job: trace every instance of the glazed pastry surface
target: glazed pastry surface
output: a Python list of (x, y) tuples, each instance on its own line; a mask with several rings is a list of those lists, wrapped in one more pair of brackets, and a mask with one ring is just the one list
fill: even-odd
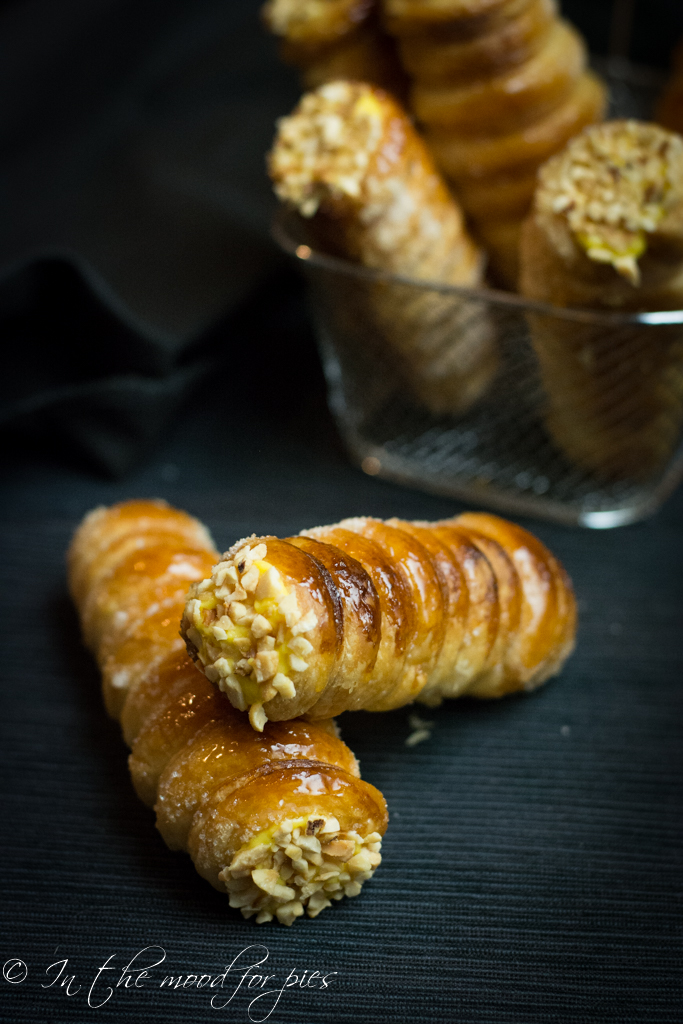
[(572, 135), (604, 115), (605, 87), (586, 68), (586, 50), (582, 39), (569, 24), (559, 19), (554, 0), (434, 0), (426, 3), (404, 0), (384, 0), (385, 25), (397, 37), (401, 58), (412, 79), (411, 105), (439, 167), (452, 183), (476, 238), (487, 250), (494, 282), (513, 289), (517, 286), (519, 230), (533, 197), (535, 171), (544, 160), (559, 150)]
[(429, 704), (464, 694), (488, 698), (535, 687), (559, 671), (574, 645), (576, 610), (570, 581), (560, 564), (536, 538), (518, 526), (486, 513), (472, 513), (434, 524), (355, 518), (282, 540), (272, 537), (251, 537), (233, 546), (215, 567), (212, 576), (191, 588), (181, 627), (192, 658), (238, 709), (247, 710), (253, 728), (305, 714), (311, 720), (352, 709), (389, 710), (418, 699)]
[(138, 501), (95, 510), (81, 523), (68, 554), (71, 591), (79, 608), (85, 639), (102, 669), (105, 700), (110, 713), (120, 721), (131, 752), (129, 763), (133, 783), (140, 798), (155, 809), (158, 829), (171, 849), (188, 849), (198, 871), (230, 899), (230, 905), (260, 923), (274, 919), (288, 925), (305, 912), (313, 918), (333, 900), (358, 894), (381, 860), (379, 850), (387, 822), (386, 805), (380, 792), (359, 778), (358, 763), (330, 720), (272, 722), (259, 734), (189, 660), (178, 630), (188, 585), (205, 577), (218, 557), (206, 529), (193, 518), (160, 502)]

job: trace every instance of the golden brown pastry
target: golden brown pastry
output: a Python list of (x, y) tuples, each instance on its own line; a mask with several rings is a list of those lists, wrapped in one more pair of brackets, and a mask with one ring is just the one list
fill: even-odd
[[(340, 81), (328, 84), (304, 97), (292, 115), (281, 120), (268, 165), (279, 198), (306, 219), (312, 244), (369, 267), (416, 279), (472, 287), (482, 282), (483, 257), (464, 229), (462, 214), (436, 170), (426, 148), (401, 107), (385, 92), (364, 84)], [(360, 280), (350, 303), (344, 282), (335, 283), (340, 292), (325, 295), (341, 323), (353, 312), (379, 336), (380, 358), (391, 362), (395, 372), (402, 372), (406, 383), (435, 414), (463, 412), (486, 388), (497, 365), (488, 321), (480, 314), (475, 318), (461, 298), (393, 282)]]
[[(616, 312), (683, 309), (683, 139), (655, 125), (633, 121), (614, 121), (586, 130), (541, 169), (533, 210), (522, 230), (520, 283), (523, 295), (562, 306)], [(639, 324), (609, 326), (534, 315), (531, 319), (533, 339), (550, 402), (548, 425), (555, 440), (575, 463), (606, 476), (646, 478), (659, 468), (678, 438), (683, 414), (683, 340), (680, 326), (659, 327), (657, 337)]]
[(683, 134), (683, 42), (681, 42), (675, 50), (673, 60), (673, 72), (657, 107), (655, 120), (668, 129)]
[(410, 0), (384, 0), (385, 23), (398, 38), (400, 55), (413, 80), (411, 104), (437, 162), (452, 183), (477, 239), (487, 248), (495, 281), (515, 288), (518, 269), (517, 247), (521, 222), (531, 204), (536, 168), (580, 129), (603, 116), (605, 104), (604, 86), (586, 68), (586, 52), (582, 39), (570, 25), (558, 19), (554, 0)]
[(129, 761), (133, 783), (142, 801), (155, 808), (159, 831), (171, 849), (187, 849), (201, 875), (230, 897), (230, 905), (260, 923), (275, 918), (288, 926), (305, 911), (313, 918), (333, 900), (356, 895), (381, 861), (380, 844), (387, 822), (386, 806), (380, 791), (360, 780), (357, 762), (331, 721), (272, 723), (257, 735), (247, 721), (189, 660), (177, 631), (188, 584), (207, 576), (218, 556), (205, 529), (196, 520), (162, 502), (137, 501), (94, 510), (77, 530), (69, 554), (70, 587), (81, 614), (84, 636), (102, 669), (105, 698), (109, 712), (119, 719), (132, 752)]
[(357, 518), (285, 539), (255, 536), (235, 544), (215, 567), (211, 577), (191, 587), (181, 627), (193, 659), (239, 710), (247, 710), (254, 729), (303, 714), (315, 719), (350, 709), (389, 710), (418, 699), (429, 704), (464, 694), (490, 698), (539, 685), (559, 670), (573, 648), (576, 614), (571, 584), (561, 565), (539, 541), (520, 527), (492, 515), (472, 513), (432, 524)]
[(299, 67), (304, 87), (312, 89), (328, 81), (344, 78), (370, 82), (401, 96), (405, 90), (405, 78), (397, 57), (393, 40), (380, 29), (377, 21), (375, 0), (268, 0), (261, 11), (267, 27), (281, 40), (281, 55), (285, 61)]

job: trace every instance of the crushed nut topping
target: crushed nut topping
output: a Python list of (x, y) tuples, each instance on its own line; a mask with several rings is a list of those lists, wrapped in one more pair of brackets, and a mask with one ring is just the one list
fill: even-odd
[(680, 183), (683, 172), (683, 139), (653, 124), (624, 119), (590, 127), (572, 140), (563, 152), (549, 161), (539, 173), (541, 183), (536, 200), (538, 209), (564, 218), (577, 241), (592, 260), (610, 264), (636, 287), (640, 282), (640, 272), (637, 261), (647, 248), (647, 235), (654, 232), (673, 201), (680, 202)]
[(370, 161), (378, 152), (384, 133), (383, 112), (370, 87), (336, 80), (303, 97), (294, 113), (278, 121), (278, 136), (270, 158), (270, 172), (279, 198), (296, 206), (304, 217), (314, 216), (326, 193), (359, 198)]
[(279, 922), (289, 926), (305, 912), (313, 919), (334, 900), (358, 895), (364, 882), (370, 879), (381, 862), (381, 836), (375, 831), (363, 837), (355, 831), (342, 832), (337, 818), (313, 815), (306, 819), (286, 820), (242, 847), (219, 875), (229, 894), (231, 907), (239, 908), (246, 919), (256, 915), (256, 923), (264, 923), (276, 917)]
[(277, 697), (290, 700), (296, 698), (298, 677), (308, 671), (315, 648), (309, 637), (319, 624), (314, 609), (302, 610), (295, 589), (287, 586), (279, 571), (267, 561), (267, 544), (252, 536), (232, 548), (214, 568), (212, 577), (194, 585), (189, 593), (181, 627), (191, 657), (240, 710), (251, 709), (250, 722), (260, 732), (269, 718), (264, 705)]

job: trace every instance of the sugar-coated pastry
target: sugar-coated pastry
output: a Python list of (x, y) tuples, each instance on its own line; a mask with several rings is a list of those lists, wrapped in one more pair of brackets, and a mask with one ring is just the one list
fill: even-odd
[(230, 898), (230, 905), (260, 923), (274, 919), (288, 925), (305, 912), (313, 918), (333, 900), (356, 895), (381, 861), (380, 846), (387, 822), (386, 805), (379, 791), (360, 779), (357, 762), (330, 720), (272, 722), (259, 734), (187, 657), (178, 630), (188, 585), (205, 577), (218, 557), (206, 529), (193, 518), (160, 502), (136, 501), (94, 510), (83, 520), (68, 552), (71, 591), (80, 611), (84, 637), (102, 669), (105, 697), (110, 712), (119, 719), (132, 750), (129, 762), (133, 783), (141, 799), (156, 810), (157, 826), (170, 848), (188, 850), (199, 873)]
[(596, 77), (586, 70), (586, 51), (582, 39), (570, 25), (560, 20), (553, 0), (383, 0), (385, 23), (398, 40), (400, 54), (412, 80), (411, 107), (425, 131), (425, 138), (441, 170), (451, 182), (468, 218), (474, 237), (486, 247), (494, 280), (508, 287), (516, 288), (518, 271), (517, 244), (521, 222), (528, 211), (533, 192), (533, 176), (538, 166), (580, 129), (604, 116), (605, 89)]
[[(306, 219), (313, 245), (367, 266), (415, 279), (455, 285), (475, 286), (482, 282), (482, 254), (466, 232), (460, 210), (434, 166), (425, 145), (399, 104), (382, 90), (360, 83), (340, 81), (328, 84), (304, 96), (292, 115), (281, 120), (268, 165), (279, 198)], [(381, 338), (385, 357), (402, 368), (406, 383), (434, 413), (462, 412), (484, 391), (497, 365), (486, 317), (478, 316), (476, 324), (461, 298), (386, 282), (359, 285), (354, 306)], [(343, 299), (336, 302), (339, 317), (346, 316), (349, 303)]]
[(492, 515), (471, 513), (434, 524), (355, 518), (285, 539), (254, 536), (239, 542), (223, 556), (210, 577), (190, 589), (181, 628), (191, 657), (238, 709), (247, 711), (254, 729), (303, 714), (315, 719), (353, 709), (389, 710), (418, 699), (430, 705), (463, 694), (489, 698), (537, 686), (559, 671), (574, 645), (576, 610), (570, 581), (559, 563), (539, 540), (518, 526)]
[[(616, 312), (683, 309), (683, 138), (654, 124), (622, 120), (587, 129), (541, 169), (534, 205), (522, 231), (520, 284), (523, 295), (558, 305)], [(683, 419), (683, 365), (680, 327), (660, 328), (657, 339), (640, 325), (610, 327), (534, 315), (532, 335), (550, 402), (548, 425), (559, 446), (578, 464), (611, 477), (652, 475), (671, 452)]]

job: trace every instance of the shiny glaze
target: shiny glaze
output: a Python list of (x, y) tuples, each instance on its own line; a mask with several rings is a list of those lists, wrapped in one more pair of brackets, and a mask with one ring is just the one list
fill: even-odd
[(288, 542), (306, 551), (323, 564), (328, 571), (340, 596), (340, 605), (342, 609), (342, 619), (350, 610), (357, 619), (362, 632), (373, 645), (379, 642), (381, 630), (381, 613), (379, 599), (375, 586), (360, 562), (338, 548), (304, 536), (288, 538)]
[(351, 555), (365, 570), (378, 595), (380, 608), (381, 636), (377, 651), (372, 676), (367, 682), (365, 707), (373, 709), (387, 697), (402, 676), (407, 655), (409, 638), (414, 630), (414, 613), (409, 586), (404, 576), (385, 555), (379, 545), (369, 538), (340, 526), (317, 528), (306, 533)]
[(486, 557), (452, 521), (433, 525), (434, 533), (447, 547), (462, 570), (468, 590), (469, 598), (465, 635), (446, 696), (455, 696), (468, 689), (472, 682), (487, 666), (489, 656), (498, 633), (499, 617), (498, 589), (494, 572)]
[(170, 510), (165, 503), (152, 501), (133, 501), (118, 504), (107, 509), (101, 508), (90, 514), (79, 529), (79, 544), (71, 546), (68, 555), (70, 590), (77, 604), (81, 604), (87, 592), (131, 551), (166, 543), (178, 551), (195, 548), (213, 549), (207, 532), (198, 521), (178, 510)]
[[(191, 581), (202, 578), (211, 571), (213, 553), (188, 549), (180, 550), (164, 543), (141, 551), (137, 549), (127, 554), (91, 592), (82, 605), (83, 628), (86, 641), (91, 647), (97, 642), (100, 656), (120, 644), (122, 638), (130, 633), (136, 624), (151, 614), (183, 596)], [(125, 611), (125, 617), (116, 614)]]
[(383, 834), (387, 827), (388, 816), (383, 796), (376, 788), (338, 768), (312, 761), (300, 761), (281, 767), (277, 762), (266, 765), (217, 788), (195, 814), (188, 840), (188, 848), (199, 873), (217, 888), (223, 889), (217, 875), (243, 844), (271, 825), (288, 818), (296, 818), (313, 813), (322, 817), (336, 816), (343, 831), (356, 830), (364, 834), (373, 831)]
[(307, 552), (325, 567), (341, 611), (343, 643), (333, 672), (326, 688), (316, 705), (316, 715), (333, 716), (343, 711), (364, 707), (367, 700), (367, 685), (377, 660), (381, 635), (381, 613), (379, 597), (372, 581), (360, 563), (337, 547), (308, 536), (291, 538), (289, 542)]
[(414, 536), (426, 550), (439, 581), (443, 599), (444, 634), (439, 655), (430, 677), (427, 681), (423, 695), (433, 687), (438, 689), (451, 675), (464, 639), (469, 603), (469, 592), (463, 570), (453, 553), (444, 542), (440, 540), (434, 531), (427, 526), (400, 520), (391, 519), (389, 523)]
[(227, 708), (232, 709), (224, 695), (211, 684), (202, 673), (195, 669), (194, 674), (187, 674), (185, 688), (176, 693), (161, 696), (155, 709), (147, 719), (134, 742), (129, 760), (129, 766), (136, 790), (141, 799), (150, 806), (154, 803), (159, 777), (169, 760), (205, 725), (228, 713)]
[(523, 685), (542, 680), (571, 649), (576, 626), (576, 605), (570, 581), (565, 571), (544, 545), (534, 536), (519, 526), (492, 515), (471, 513), (459, 517), (459, 522), (492, 538), (504, 547), (515, 566), (522, 587), (522, 603), (519, 628), (510, 660), (515, 662), (517, 677)]
[(276, 762), (310, 759), (337, 766), (357, 777), (359, 773), (356, 760), (346, 745), (320, 724), (297, 719), (286, 722), (269, 722), (262, 733), (255, 733), (245, 715), (230, 707), (224, 708), (216, 719), (203, 727), (168, 762), (159, 779), (156, 807), (157, 825), (168, 846), (179, 849), (185, 846), (195, 812), (221, 783), (243, 776), (259, 766)]
[[(512, 560), (498, 542), (478, 531), (464, 527), (458, 520), (458, 528), (479, 551), (486, 557), (495, 575), (498, 599), (499, 619), (497, 635), (489, 654), (483, 676), (470, 690), (473, 695), (477, 695), (478, 690), (489, 695), (491, 690), (503, 686), (503, 680), (507, 679), (508, 687), (514, 680), (514, 689), (520, 680), (511, 678), (508, 653), (518, 631), (521, 619), (522, 599), (522, 589), (520, 580)], [(506, 691), (500, 688), (501, 693)]]
[[(189, 658), (183, 645), (183, 649), (176, 651), (172, 650), (157, 663), (149, 666), (147, 670), (140, 673), (134, 684), (131, 684), (125, 694), (123, 706), (119, 714), (114, 716), (119, 718), (125, 742), (131, 747), (149, 717), (168, 699), (172, 699), (193, 686), (197, 668)], [(140, 650), (140, 657), (144, 660), (144, 650)]]
[(424, 547), (414, 536), (379, 520), (369, 519), (344, 520), (341, 525), (372, 539), (402, 575), (410, 590), (414, 612), (414, 629), (408, 640), (406, 668), (393, 693), (394, 707), (415, 698), (425, 684), (439, 653), (444, 633), (444, 622), (443, 618), (444, 600), (438, 576)]

